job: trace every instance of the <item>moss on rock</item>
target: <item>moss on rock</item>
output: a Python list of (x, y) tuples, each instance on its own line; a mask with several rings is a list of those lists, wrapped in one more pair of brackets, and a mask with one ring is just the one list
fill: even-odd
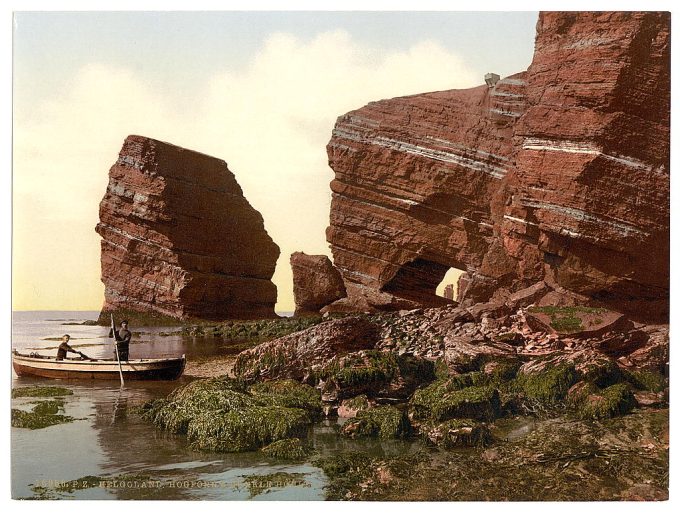
[(343, 425), (342, 432), (344, 435), (352, 437), (379, 437), (384, 439), (395, 438), (402, 438), (408, 436), (411, 432), (411, 427), (407, 416), (404, 411), (392, 406), (386, 405), (359, 411), (356, 418), (347, 422)]
[(577, 374), (574, 365), (569, 363), (564, 363), (541, 372), (530, 374), (519, 374), (515, 380), (513, 386), (514, 389), (523, 393), (527, 398), (544, 404), (553, 405), (564, 399), (569, 389), (577, 381)]
[(434, 363), (434, 369), (435, 379), (447, 379), (450, 375), (450, 370), (444, 358), (438, 358)]
[(618, 383), (598, 392), (589, 394), (581, 399), (579, 409), (579, 414), (582, 418), (589, 419), (603, 419), (623, 415), (631, 411), (635, 407), (636, 402), (629, 385), (625, 383)]
[(373, 350), (356, 353), (333, 359), (316, 372), (314, 376), (315, 380), (332, 381), (342, 388), (373, 384), (383, 384), (389, 382), (396, 374), (399, 367), (395, 353)]
[(427, 387), (417, 390), (412, 397), (409, 403), (411, 414), (414, 419), (430, 419), (440, 421), (456, 418), (473, 418), (479, 420), (491, 420), (500, 415), (500, 400), (498, 390), (491, 386), (469, 386), (465, 388), (459, 389), (458, 381), (454, 380), (438, 381)]
[(160, 428), (179, 434), (186, 434), (192, 447), (200, 450), (222, 452), (234, 452), (254, 450), (278, 440), (287, 438), (305, 436), (313, 417), (320, 413), (320, 401), (317, 390), (291, 381), (271, 382), (254, 386), (248, 391), (242, 381), (225, 378), (211, 378), (195, 381), (177, 389), (165, 399), (159, 399), (144, 407), (143, 416)]
[(624, 376), (617, 364), (612, 360), (608, 358), (600, 362), (596, 362), (587, 366), (580, 371), (583, 380), (592, 383), (601, 389), (623, 381)]
[(315, 417), (323, 416), (323, 405), (321, 401), (321, 395), (318, 390), (308, 385), (292, 380), (280, 380), (278, 381), (272, 381), (256, 383), (249, 388), (249, 392), (254, 396), (256, 402), (263, 406), (280, 406), (294, 408), (299, 408), (307, 411)]
[(371, 475), (372, 465), (375, 460), (363, 452), (345, 452), (316, 460), (314, 464), (321, 468), (329, 479), (329, 484), (327, 488), (327, 499), (332, 500), (338, 500), (347, 498), (346, 494), (349, 490), (353, 489)]
[(653, 392), (661, 392), (666, 388), (667, 382), (663, 375), (657, 372), (648, 370), (635, 370), (627, 372), (625, 377), (628, 382), (638, 389)]
[(278, 440), (287, 438), (305, 436), (311, 419), (307, 412), (298, 408), (268, 407), (256, 406), (239, 410), (232, 410), (224, 413), (211, 411), (205, 412), (192, 418), (188, 425), (187, 437), (192, 448), (204, 451), (223, 452), (238, 452), (255, 450)]
[(302, 444), (299, 438), (290, 438), (276, 441), (262, 448), (262, 452), (267, 456), (275, 459), (286, 460), (300, 460), (309, 456), (313, 452), (309, 448)]

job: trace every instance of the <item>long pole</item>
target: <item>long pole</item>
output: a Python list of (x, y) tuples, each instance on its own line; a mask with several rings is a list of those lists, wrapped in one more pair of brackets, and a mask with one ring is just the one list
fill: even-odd
[(122, 388), (124, 386), (124, 382), (122, 370), (122, 366), (121, 364), (118, 350), (117, 339), (113, 315), (111, 312), (111, 323), (112, 331), (114, 339), (114, 344), (116, 356), (118, 362), (121, 385)]

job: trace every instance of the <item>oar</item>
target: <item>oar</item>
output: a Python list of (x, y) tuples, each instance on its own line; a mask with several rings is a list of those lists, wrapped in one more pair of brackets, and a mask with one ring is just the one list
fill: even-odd
[(92, 358), (88, 356), (81, 352), (78, 352), (79, 355), (83, 358), (87, 360), (92, 360)]
[(114, 344), (117, 361), (118, 361), (120, 378), (121, 383), (121, 387), (124, 387), (124, 382), (122, 370), (122, 366), (120, 360), (117, 343), (117, 339), (113, 315), (111, 312), (111, 321), (112, 331), (114, 339)]

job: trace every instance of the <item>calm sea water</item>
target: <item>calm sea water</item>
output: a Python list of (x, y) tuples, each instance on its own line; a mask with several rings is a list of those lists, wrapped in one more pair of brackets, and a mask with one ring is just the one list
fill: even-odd
[[(163, 396), (190, 378), (184, 377), (175, 382), (128, 382), (122, 390), (117, 382), (61, 381), (19, 377), (13, 373), (12, 386), (57, 385), (71, 389), (74, 395), (65, 397), (65, 414), (77, 419), (73, 422), (35, 430), (11, 428), (12, 492), (13, 498), (140, 499), (270, 500), (323, 500), (326, 479), (322, 471), (308, 462), (290, 465), (275, 464), (258, 453), (222, 454), (200, 453), (188, 449), (183, 438), (160, 432), (150, 424), (129, 413), (129, 409), (150, 399)], [(14, 312), (12, 331), (12, 347), (23, 353), (55, 354), (61, 335), (71, 334), (71, 346), (94, 358), (109, 357), (113, 350), (106, 327), (63, 324), (97, 318), (98, 312)], [(131, 358), (186, 355), (188, 359), (233, 353), (228, 340), (177, 336), (160, 336), (160, 332), (177, 330), (177, 328), (138, 328), (130, 326), (135, 336), (130, 348)], [(324, 455), (351, 450), (360, 450), (376, 455), (400, 454), (418, 448), (411, 444), (397, 441), (353, 441), (338, 436), (338, 422), (329, 421), (312, 427), (309, 436), (315, 450)], [(92, 488), (64, 490), (60, 483), (82, 479), (86, 476), (98, 476), (107, 480), (106, 485)], [(248, 488), (245, 478), (254, 474), (271, 475), (270, 486), (263, 494)], [(35, 398), (12, 399), (12, 408), (30, 409)], [(292, 484), (286, 484), (275, 474), (281, 472), (301, 474)]]

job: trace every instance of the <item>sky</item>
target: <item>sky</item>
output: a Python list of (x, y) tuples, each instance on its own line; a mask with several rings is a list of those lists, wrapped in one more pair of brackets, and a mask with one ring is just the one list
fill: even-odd
[(263, 216), (266, 230), (282, 250), (273, 279), (278, 288), (277, 312), (294, 310), (290, 253), (331, 254), (324, 235), (329, 220), (331, 170), (327, 163), (326, 148), (336, 117), (374, 100), (438, 90), (473, 87), (482, 83), (486, 71), (505, 76), (526, 69), (531, 62), (537, 12), (268, 12), (15, 12), (13, 48), (13, 185), (12, 309), (17, 310), (98, 310), (103, 303), (103, 285), (100, 280), (100, 239), (94, 230), (111, 167), (126, 136), (137, 133), (226, 160), (249, 201)]

